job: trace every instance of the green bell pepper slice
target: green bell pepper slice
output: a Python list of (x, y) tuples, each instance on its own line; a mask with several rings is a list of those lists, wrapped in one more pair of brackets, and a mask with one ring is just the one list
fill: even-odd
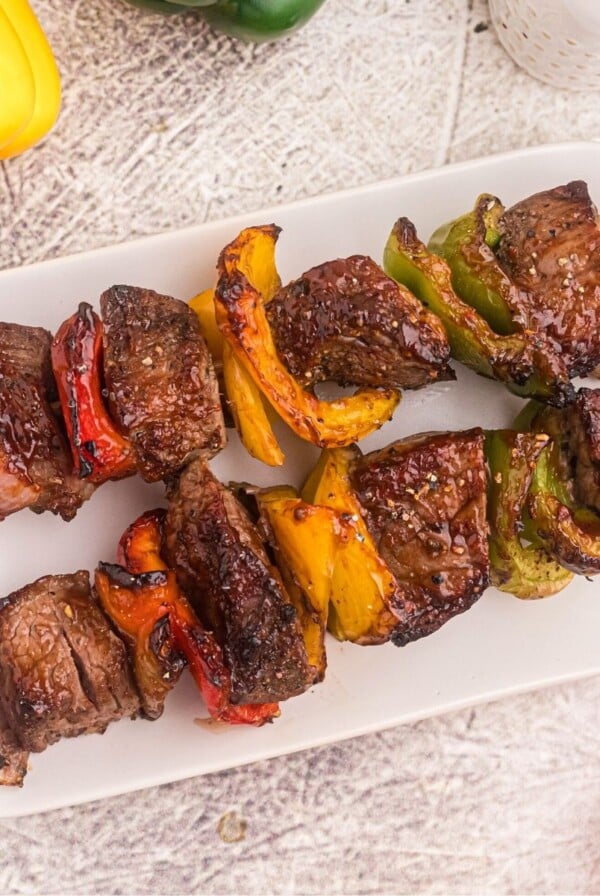
[(513, 594), (520, 599), (536, 599), (552, 595), (563, 589), (574, 576), (552, 558), (538, 538), (525, 545), (521, 539), (523, 527), (522, 515), (536, 465), (549, 440), (548, 435), (537, 433), (520, 433), (509, 429), (486, 432), (485, 450), (490, 470), (488, 493), (488, 521), (490, 528), (490, 553), (491, 581), (499, 589)]
[(542, 386), (518, 391), (520, 395), (536, 397), (560, 408), (574, 399), (574, 391), (571, 385), (568, 369), (561, 356), (547, 339), (544, 333), (528, 329), (526, 316), (521, 309), (523, 304), (522, 292), (515, 286), (499, 264), (494, 251), (501, 239), (500, 220), (505, 208), (497, 198), (489, 194), (483, 194), (478, 198), (473, 211), (439, 228), (432, 236), (427, 249), (443, 258), (450, 268), (452, 285), (457, 295), (484, 319), (495, 333), (506, 336), (513, 334), (529, 344), (529, 351)]
[(290, 33), (303, 25), (320, 7), (325, 0), (125, 0), (133, 5), (165, 13), (195, 11), (213, 27), (230, 35), (247, 41), (258, 42), (274, 40)]
[(484, 317), (456, 294), (453, 287), (451, 270), (446, 260), (431, 252), (418, 238), (413, 224), (406, 218), (400, 218), (395, 224), (389, 237), (384, 252), (384, 268), (387, 274), (410, 289), (422, 303), (440, 318), (447, 332), (453, 357), (486, 377), (502, 381), (515, 393), (522, 396), (534, 396), (549, 402), (563, 404), (572, 399), (574, 389), (554, 356), (549, 356), (527, 335), (519, 333), (500, 335), (493, 330)]
[(600, 573), (600, 517), (596, 512), (577, 503), (570, 480), (568, 461), (561, 444), (564, 412), (543, 406), (536, 402), (529, 402), (515, 421), (515, 428), (536, 433), (543, 431), (550, 435), (551, 441), (541, 453), (532, 478), (527, 499), (527, 513), (524, 519), (524, 535), (541, 541), (547, 551), (565, 568), (575, 573), (588, 576)]
[(518, 331), (511, 308), (511, 297), (514, 287), (497, 263), (493, 250), (501, 238), (497, 225), (504, 207), (495, 197), (485, 194), (479, 197), (475, 210), (437, 229), (429, 241), (427, 249), (443, 258), (449, 264), (454, 291), (484, 318), (495, 332), (501, 335), (507, 335)]

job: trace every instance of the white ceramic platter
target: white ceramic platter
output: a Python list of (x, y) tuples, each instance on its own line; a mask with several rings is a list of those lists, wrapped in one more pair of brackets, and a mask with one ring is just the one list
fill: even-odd
[[(560, 681), (600, 673), (600, 583), (580, 578), (555, 598), (524, 603), (490, 588), (469, 612), (454, 619), (434, 635), (401, 649), (392, 647), (363, 648), (328, 640), (329, 667), (326, 682), (282, 706), (282, 718), (262, 729), (200, 725), (207, 712), (189, 679), (184, 679), (170, 697), (165, 715), (157, 722), (125, 721), (112, 725), (105, 734), (65, 741), (32, 758), (24, 788), (0, 790), (0, 816), (15, 816), (96, 799), (288, 753)], [(95, 304), (101, 291), (118, 282), (143, 286), (187, 299), (213, 282), (217, 253), (245, 225), (275, 222), (284, 228), (278, 247), (278, 264), (284, 281), (325, 260), (354, 253), (369, 254), (379, 262), (388, 233), (397, 216), (409, 216), (426, 239), (437, 225), (470, 208), (479, 192), (490, 191), (509, 204), (533, 192), (578, 178), (587, 180), (592, 194), (600, 203), (600, 144), (584, 143), (542, 147), (471, 162), (146, 239), (85, 254), (0, 273), (0, 319), (57, 328), (83, 298)], [(102, 487), (69, 525), (47, 514), (39, 517), (25, 510), (0, 524), (0, 597), (42, 575), (95, 567), (98, 560), (113, 561), (118, 535), (142, 511), (163, 502), (161, 488), (134, 479)], [(362, 443), (364, 450), (382, 446), (401, 436), (426, 430), (507, 426), (522, 403), (501, 386), (459, 369), (458, 381), (406, 394), (391, 423)], [(300, 483), (317, 451), (286, 434), (287, 464), (275, 472), (250, 459), (234, 438), (212, 465), (222, 480)]]

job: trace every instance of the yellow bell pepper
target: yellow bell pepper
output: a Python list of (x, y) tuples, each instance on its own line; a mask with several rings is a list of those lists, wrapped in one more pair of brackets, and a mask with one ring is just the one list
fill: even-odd
[(261, 393), (250, 375), (238, 359), (229, 344), (225, 342), (216, 322), (214, 299), (214, 290), (209, 289), (190, 300), (189, 305), (197, 314), (204, 337), (214, 360), (222, 363), (225, 390), (235, 425), (241, 440), (250, 455), (270, 466), (281, 466), (285, 458), (271, 427)]
[(309, 663), (317, 669), (316, 681), (322, 681), (326, 666), (325, 635), (328, 617), (331, 583), (340, 529), (338, 514), (328, 507), (312, 505), (302, 500), (294, 489), (288, 486), (280, 486), (260, 491), (256, 496), (261, 515), (272, 535), (272, 542), (278, 568), (297, 611), (302, 630)]
[(39, 23), (27, 0), (0, 0), (0, 159), (6, 159), (21, 153), (35, 144), (52, 128), (58, 115), (60, 104), (60, 76), (50, 47)]
[(350, 466), (360, 451), (356, 446), (324, 450), (317, 464), (309, 476), (301, 492), (303, 499), (309, 503), (329, 508), (337, 512), (340, 527), (331, 578), (328, 629), (339, 640), (347, 640), (364, 645), (378, 644), (387, 641), (398, 624), (399, 619), (393, 607), (394, 597), (397, 588), (395, 579), (380, 555), (364, 521), (359, 503), (350, 483)]

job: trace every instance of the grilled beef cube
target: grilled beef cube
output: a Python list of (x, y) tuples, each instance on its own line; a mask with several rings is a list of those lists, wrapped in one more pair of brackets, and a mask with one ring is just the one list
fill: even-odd
[(225, 431), (217, 381), (209, 352), (204, 341), (197, 316), (184, 302), (144, 289), (126, 286), (114, 286), (101, 296), (103, 323), (105, 377), (111, 413), (120, 428), (132, 441), (141, 475), (148, 481), (156, 481), (176, 472), (198, 453), (210, 458), (225, 445)]
[(138, 714), (139, 700), (131, 679), (124, 646), (110, 628), (91, 595), (88, 571), (80, 571), (72, 575), (46, 576), (0, 600), (0, 703), (9, 726), (24, 749), (38, 753), (62, 737), (70, 737), (85, 733), (103, 732), (111, 721)]
[(443, 325), (409, 291), (390, 278), (369, 257), (357, 256), (334, 260), (313, 268), (281, 290), (267, 306), (267, 315), (278, 353), (292, 374), (306, 386), (330, 379), (345, 385), (417, 388), (438, 380), (454, 379), (454, 373), (448, 366), (450, 348)]
[(392, 636), (394, 643), (401, 645), (430, 634), (455, 615), (465, 611), (481, 596), (489, 581), (488, 530), (486, 519), (486, 474), (482, 430), (476, 429), (465, 432), (424, 434), (398, 441), (383, 449), (358, 458), (351, 475), (351, 481), (361, 504), (369, 531), (378, 546), (378, 550), (398, 583), (396, 608), (402, 620)]
[(46, 330), (9, 324), (0, 324), (0, 520), (15, 511), (28, 507), (37, 512), (48, 510), (61, 515), (66, 521), (72, 519), (84, 500), (92, 494), (93, 486), (73, 476), (71, 459), (58, 423), (50, 404), (56, 397), (55, 383), (51, 372), (50, 353), (51, 335)]
[(582, 504), (600, 512), (600, 390), (583, 388), (579, 390), (575, 404), (565, 412), (569, 431), (569, 451), (574, 483), (575, 497)]
[(52, 374), (51, 361), (49, 349), (52, 337), (48, 331), (42, 328), (25, 326), (11, 323), (0, 322), (0, 369), (8, 366), (20, 372), (24, 377), (44, 383), (49, 401), (55, 401), (57, 396)]
[(514, 309), (527, 328), (544, 333), (552, 340), (566, 361), (571, 376), (582, 375), (591, 371), (600, 361), (600, 228), (596, 211), (584, 182), (576, 181), (529, 197), (504, 212), (499, 222), (500, 240), (496, 255), (502, 267), (521, 292), (514, 291), (518, 306)]
[(232, 703), (259, 703), (283, 700), (302, 692), (313, 683), (314, 670), (309, 666), (296, 611), (286, 593), (279, 574), (270, 563), (263, 544), (245, 509), (227, 489), (218, 482), (204, 463), (198, 458), (184, 470), (171, 492), (165, 530), (165, 559), (177, 575), (178, 581), (205, 626), (213, 631), (224, 652), (224, 658), (232, 678)]
[(0, 705), (0, 785), (15, 786), (21, 786), (27, 772), (28, 752), (22, 749), (15, 736), (9, 728)]

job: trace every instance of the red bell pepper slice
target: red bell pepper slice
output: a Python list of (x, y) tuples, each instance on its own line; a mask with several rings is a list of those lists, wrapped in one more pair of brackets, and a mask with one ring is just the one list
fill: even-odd
[(54, 338), (51, 351), (52, 363), (76, 474), (97, 484), (113, 479), (119, 479), (135, 473), (135, 460), (131, 443), (118, 432), (106, 409), (102, 395), (102, 322), (89, 304), (82, 302), (75, 314), (63, 322)]

